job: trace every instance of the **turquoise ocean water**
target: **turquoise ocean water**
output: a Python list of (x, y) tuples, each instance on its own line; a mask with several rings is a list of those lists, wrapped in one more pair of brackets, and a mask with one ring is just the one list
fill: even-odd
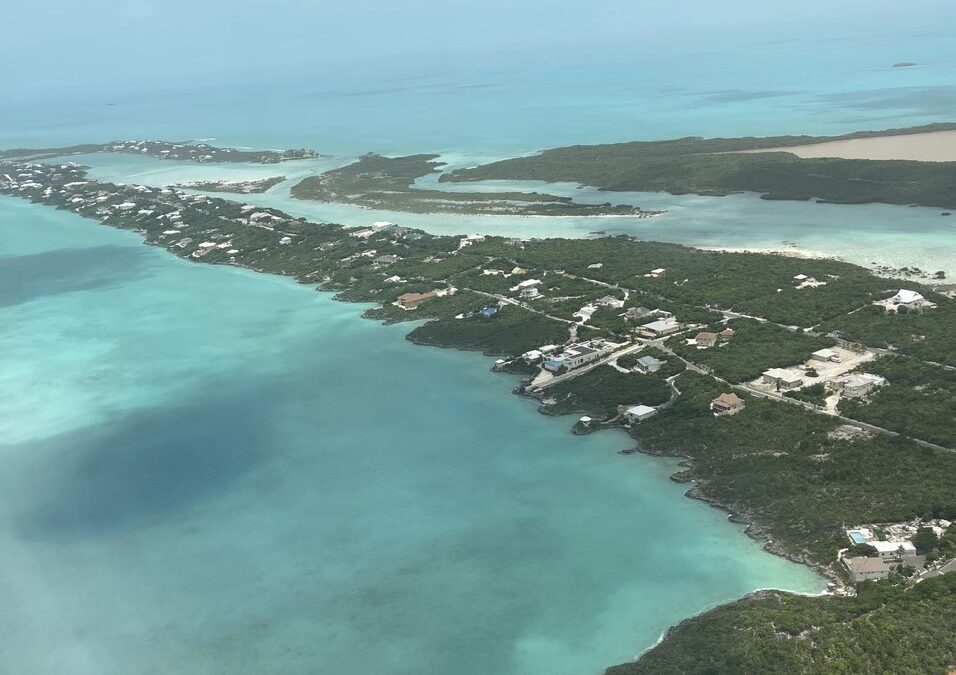
[[(622, 433), (571, 437), (568, 419), (547, 419), (510, 393), (514, 381), (489, 372), (487, 357), (412, 346), (403, 339), (406, 328), (359, 320), (362, 311), (282, 279), (187, 263), (141, 244), (138, 238), (65, 213), (0, 199), (0, 461), (0, 672), (93, 674), (260, 672), (508, 675), (593, 673), (648, 648), (668, 626), (711, 605), (766, 586), (817, 593), (823, 581), (805, 569), (765, 553), (722, 513), (684, 497), (670, 461), (618, 454), (629, 442)], [(285, 74), (239, 88), (188, 80), (177, 90), (127, 92), (91, 85), (68, 101), (10, 100), (0, 107), (0, 146), (37, 146), (127, 138), (206, 139), (243, 147), (315, 147), (329, 158), (280, 167), (288, 176), (341, 164), (364, 152), (437, 152), (457, 166), (561, 144), (699, 135), (830, 133), (954, 120), (956, 62), (947, 20), (917, 27), (868, 24), (864, 18), (841, 40), (789, 25), (778, 34), (715, 35), (712, 42), (660, 35), (650, 44), (592, 44), (538, 55), (530, 65), (470, 63), (414, 69), (385, 64), (365, 72)], [(597, 230), (710, 246), (793, 247), (852, 260), (956, 271), (955, 226), (933, 209), (762, 202), (749, 194), (721, 199), (615, 194), (609, 198), (670, 211), (657, 219), (508, 219), (390, 214), (290, 201), (286, 184), (249, 199), (320, 220), (360, 225), (383, 217), (433, 231), (585, 236)], [(202, 178), (274, 175), (275, 167), (202, 167), (111, 155), (89, 159), (94, 177), (159, 184)], [(571, 186), (548, 188), (603, 202), (608, 196)]]

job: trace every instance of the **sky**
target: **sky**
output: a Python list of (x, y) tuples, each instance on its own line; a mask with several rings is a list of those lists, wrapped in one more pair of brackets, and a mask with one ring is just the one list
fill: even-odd
[(948, 0), (926, 0), (904, 3), (894, 0), (809, 0), (802, 2), (771, 0), (679, 0), (663, 3), (658, 0), (539, 0), (531, 3), (508, 0), (160, 0), (51, 0), (45, 3), (4, 1), (0, 60), (22, 66), (0, 68), (0, 83), (8, 99), (63, 94), (90, 87), (114, 86), (122, 93), (173, 89), (178, 86), (230, 84), (317, 73), (342, 78), (354, 73), (406, 68), (413, 63), (417, 70), (512, 66), (517, 62), (529, 65), (563, 59), (570, 62), (611, 58), (619, 51), (639, 47), (662, 50), (693, 49), (696, 43), (723, 33), (731, 43), (778, 39), (787, 32), (838, 36), (856, 32), (885, 31), (889, 42), (895, 29), (938, 31), (940, 25), (956, 25), (956, 4)]

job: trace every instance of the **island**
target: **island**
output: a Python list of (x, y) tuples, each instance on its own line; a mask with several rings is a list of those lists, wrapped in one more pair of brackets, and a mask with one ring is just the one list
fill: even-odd
[(102, 152), (132, 154), (147, 156), (157, 159), (187, 161), (201, 163), (248, 163), (275, 164), (286, 161), (319, 158), (317, 151), (304, 149), (270, 150), (251, 150), (216, 147), (203, 142), (176, 142), (141, 140), (139, 141), (115, 141), (99, 144), (84, 144), (54, 148), (32, 149), (17, 148), (0, 151), (0, 159), (31, 159), (35, 160)]
[[(721, 196), (744, 191), (759, 193), (764, 200), (817, 200), (839, 204), (884, 203), (956, 209), (956, 124), (935, 124), (912, 128), (862, 132), (832, 137), (788, 136), (761, 138), (690, 138), (595, 145), (580, 145), (546, 150), (541, 153), (448, 172), (439, 179), (445, 182), (493, 180), (538, 180), (550, 182), (577, 182), (610, 191), (662, 191), (674, 194)], [(946, 161), (924, 161), (897, 159), (877, 153), (874, 159), (841, 157), (833, 143), (886, 142), (904, 137), (899, 147), (913, 146), (926, 141), (924, 151)], [(828, 143), (831, 151), (816, 155), (798, 156), (801, 151)]]
[(81, 165), (0, 160), (0, 193), (67, 210), (141, 235), (144, 241), (191, 261), (235, 266), (288, 276), (343, 300), (373, 304), (364, 316), (383, 322), (415, 322), (408, 338), (416, 343), (479, 351), (496, 357), (494, 369), (522, 376), (515, 393), (538, 400), (542, 413), (575, 416), (574, 433), (624, 428), (634, 440), (634, 452), (680, 458), (681, 468), (672, 478), (688, 485), (688, 495), (725, 510), (771, 551), (812, 566), (831, 581), (827, 594), (812, 598), (775, 591), (762, 592), (686, 620), (637, 661), (610, 668), (609, 674), (702, 672), (945, 672), (956, 660), (956, 363), (956, 305), (951, 288), (885, 277), (845, 262), (770, 254), (709, 251), (622, 236), (585, 239), (526, 239), (481, 235), (441, 236), (383, 221), (357, 229), (293, 217), (279, 210), (166, 188), (93, 181)]
[(614, 215), (644, 217), (660, 214), (627, 205), (577, 203), (569, 198), (535, 192), (510, 191), (464, 192), (418, 188), (413, 185), (415, 180), (438, 171), (443, 164), (435, 154), (422, 154), (390, 158), (370, 152), (349, 165), (305, 178), (291, 189), (292, 196), (300, 199), (351, 204), (365, 208), (417, 213), (447, 213), (481, 215), (556, 216), (605, 216)]
[(229, 181), (197, 181), (175, 185), (176, 188), (194, 190), (206, 192), (220, 192), (244, 194), (262, 193), (286, 180), (286, 176), (278, 176), (260, 179)]

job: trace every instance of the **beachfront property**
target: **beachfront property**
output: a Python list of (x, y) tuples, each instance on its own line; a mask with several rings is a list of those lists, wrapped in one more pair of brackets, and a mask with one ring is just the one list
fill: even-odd
[(736, 393), (723, 393), (711, 401), (710, 408), (713, 413), (718, 416), (733, 415), (744, 409), (744, 400), (739, 397)]
[(835, 377), (827, 383), (829, 388), (834, 391), (839, 392), (845, 397), (850, 398), (860, 398), (867, 395), (877, 388), (886, 384), (886, 379), (881, 376), (867, 373), (852, 373)]
[(910, 305), (922, 302), (926, 299), (921, 294), (915, 291), (901, 289), (889, 300), (895, 304)]
[(851, 581), (855, 583), (859, 583), (869, 580), (877, 580), (885, 578), (893, 571), (893, 567), (879, 557), (864, 557), (844, 557), (841, 559), (844, 566), (848, 571)]
[(397, 299), (395, 304), (405, 310), (414, 310), (422, 303), (438, 295), (437, 291), (431, 291), (427, 293), (420, 293), (410, 292), (400, 295)]
[(800, 387), (803, 383), (803, 376), (801, 373), (787, 369), (773, 368), (766, 371), (762, 374), (762, 382), (773, 386), (780, 390), (786, 390)]
[(551, 358), (544, 363), (544, 368), (552, 372), (556, 372), (561, 369), (572, 370), (597, 360), (614, 349), (616, 345), (600, 340), (594, 340), (586, 342), (568, 344), (560, 354)]
[(717, 333), (705, 331), (702, 331), (695, 337), (694, 341), (698, 347), (712, 347), (716, 345), (719, 337)]
[(536, 363), (542, 359), (544, 355), (541, 350), (530, 350), (522, 353), (522, 358), (526, 363), (530, 365)]
[(645, 374), (657, 372), (663, 366), (665, 362), (649, 355), (638, 358), (633, 369)]
[(831, 349), (821, 349), (811, 353), (811, 360), (826, 362), (832, 362), (839, 363), (841, 360), (839, 353)]
[(657, 414), (657, 409), (646, 405), (636, 405), (626, 409), (624, 413), (625, 419), (630, 423), (639, 423)]
[(680, 325), (672, 316), (664, 319), (659, 319), (640, 326), (636, 329), (639, 334), (650, 337), (659, 337), (671, 334), (680, 330)]

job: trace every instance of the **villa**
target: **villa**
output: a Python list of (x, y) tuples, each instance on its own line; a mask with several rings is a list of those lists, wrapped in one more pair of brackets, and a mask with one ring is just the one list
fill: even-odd
[(718, 340), (718, 334), (711, 332), (705, 332), (699, 332), (695, 338), (695, 342), (698, 346), (705, 347), (712, 347), (716, 345)]
[(677, 332), (680, 328), (679, 323), (672, 318), (667, 318), (653, 321), (638, 328), (639, 332), (654, 337), (668, 335)]
[(396, 304), (403, 309), (408, 310), (414, 310), (422, 303), (438, 295), (434, 290), (427, 293), (419, 293), (411, 292), (400, 295), (397, 299)]
[(832, 390), (840, 392), (844, 396), (848, 398), (859, 398), (865, 396), (877, 388), (886, 384), (886, 380), (881, 376), (865, 373), (851, 373), (834, 378), (828, 384)]
[(644, 374), (657, 372), (663, 366), (665, 362), (649, 355), (640, 358), (636, 361), (635, 368)]
[(840, 357), (838, 353), (830, 349), (822, 349), (811, 353), (811, 359), (826, 362), (840, 362)]
[(744, 407), (744, 400), (740, 398), (737, 393), (723, 393), (711, 401), (710, 408), (716, 415), (733, 415), (741, 411)]

